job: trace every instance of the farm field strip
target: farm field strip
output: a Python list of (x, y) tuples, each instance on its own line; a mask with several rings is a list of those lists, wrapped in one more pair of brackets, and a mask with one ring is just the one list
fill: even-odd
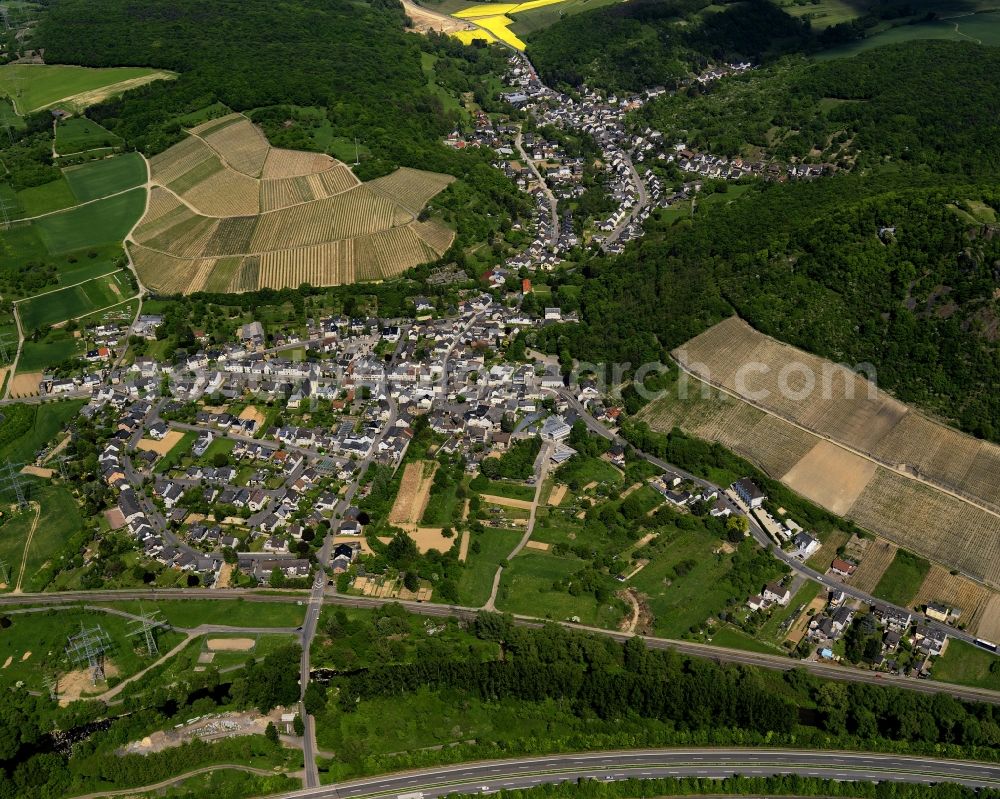
[(91, 68), (65, 65), (8, 64), (0, 67), (0, 92), (12, 98), (19, 114), (23, 115), (46, 108), (62, 101), (75, 100), (83, 103), (90, 94), (96, 96), (102, 92), (112, 94), (131, 86), (170, 76), (171, 73), (140, 67)]
[(863, 592), (871, 594), (894, 559), (898, 548), (892, 543), (885, 541), (874, 541), (869, 543), (858, 567), (854, 574), (849, 579), (850, 585)]
[[(639, 416), (657, 429), (668, 430), (676, 426), (695, 436), (720, 443), (756, 464), (776, 478), (780, 478), (815, 446), (817, 439), (812, 435), (746, 404), (724, 396), (684, 403), (671, 398), (656, 401), (646, 407)], [(692, 390), (700, 396), (700, 384)]]
[(261, 175), (270, 147), (265, 137), (252, 122), (241, 114), (234, 114), (219, 120), (215, 120), (192, 130), (193, 134), (203, 139), (232, 169), (254, 178)]
[[(416, 265), (437, 259), (451, 244), (455, 234), (437, 222), (415, 223), (415, 214), (454, 179), (450, 176), (404, 168), (369, 184), (362, 184), (344, 164), (323, 154), (272, 149), (254, 125), (238, 113), (193, 127), (191, 136), (151, 161), (153, 189), (146, 215), (132, 236), (143, 249), (133, 249), (145, 284), (160, 291), (247, 291), (263, 286), (278, 288), (302, 284), (331, 285), (393, 277)], [(157, 250), (169, 258), (156, 258), (145, 250)], [(225, 269), (225, 275), (214, 275), (216, 269)]]
[(936, 564), (931, 564), (930, 570), (913, 601), (914, 605), (922, 606), (934, 602), (941, 602), (951, 607), (961, 609), (960, 623), (964, 624), (969, 631), (975, 634), (993, 594), (986, 588), (963, 577), (950, 574), (948, 570)]
[(310, 175), (331, 169), (341, 164), (337, 160), (326, 154), (276, 148), (271, 148), (265, 160), (261, 177), (263, 180), (287, 178)]
[(403, 167), (386, 176), (370, 181), (368, 185), (371, 189), (406, 207), (415, 213), (425, 206), (433, 197), (455, 180), (450, 176)]
[(455, 238), (455, 232), (439, 222), (429, 220), (424, 222), (418, 221), (413, 223), (413, 229), (427, 245), (439, 255), (443, 255), (450, 247)]
[[(765, 336), (736, 317), (729, 318), (678, 348), (674, 354), (680, 363), (699, 376), (734, 393), (768, 391), (767, 398), (752, 403), (895, 469), (901, 469), (1000, 512), (1000, 447), (973, 438), (927, 418), (871, 386), (864, 378), (822, 359)], [(779, 375), (784, 364), (799, 364), (816, 376), (816, 389), (804, 400), (792, 399), (779, 386)], [(802, 372), (796, 367), (787, 385), (793, 391), (806, 387)], [(770, 367), (763, 376), (756, 367), (740, 386), (740, 369), (757, 363)], [(823, 380), (829, 379), (830, 398), (821, 397)]]
[(940, 563), (956, 567), (965, 573), (990, 585), (1000, 587), (1000, 519), (978, 508), (932, 488), (880, 467), (849, 513), (848, 518), (910, 550), (926, 556)]

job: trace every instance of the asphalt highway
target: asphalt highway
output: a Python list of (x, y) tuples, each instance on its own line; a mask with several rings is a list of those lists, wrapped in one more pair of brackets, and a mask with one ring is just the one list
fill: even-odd
[(615, 780), (678, 777), (724, 778), (735, 775), (756, 776), (796, 775), (850, 781), (898, 781), (930, 784), (949, 782), (975, 787), (1000, 788), (1000, 765), (977, 762), (882, 754), (827, 751), (729, 748), (701, 748), (600, 752), (488, 761), (385, 775), (287, 793), (289, 799), (353, 799), (378, 796), (390, 797), (417, 794), (429, 799), (453, 793), (492, 793), (506, 789), (529, 788), (544, 784), (586, 779)]

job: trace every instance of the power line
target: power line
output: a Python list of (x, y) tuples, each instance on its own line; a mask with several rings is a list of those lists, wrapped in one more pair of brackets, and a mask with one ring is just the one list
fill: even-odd
[(14, 464), (8, 459), (5, 465), (0, 468), (0, 492), (9, 491), (13, 491), (15, 495), (18, 509), (22, 509), (28, 506), (25, 488), (25, 481), (17, 469), (24, 464)]
[(80, 666), (86, 665), (92, 671), (92, 680), (94, 684), (104, 679), (104, 664), (105, 654), (113, 649), (113, 644), (109, 636), (100, 625), (93, 628), (86, 629), (81, 621), (80, 632), (67, 638), (66, 653), (74, 664)]
[(155, 631), (159, 628), (169, 626), (161, 619), (156, 618), (161, 611), (157, 610), (144, 614), (140, 603), (139, 617), (128, 624), (133, 628), (126, 634), (130, 637), (142, 635), (144, 638), (147, 654), (152, 657), (159, 655), (158, 646), (155, 637)]

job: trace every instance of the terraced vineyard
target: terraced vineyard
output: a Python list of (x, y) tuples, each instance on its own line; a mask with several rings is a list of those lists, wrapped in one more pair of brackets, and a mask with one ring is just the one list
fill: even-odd
[(668, 429), (675, 424), (694, 435), (718, 441), (754, 462), (805, 497), (903, 547), (993, 586), (1000, 587), (1000, 447), (972, 438), (925, 417), (877, 389), (860, 376), (763, 335), (735, 317), (718, 324), (673, 352), (684, 367), (730, 393), (703, 399), (697, 387), (688, 393), (699, 396), (684, 401), (673, 397), (650, 404), (642, 414), (655, 428)]
[(370, 182), (370, 187), (391, 200), (415, 212), (424, 207), (430, 199), (445, 188), (451, 181), (450, 176), (407, 168), (401, 168), (388, 175)]
[(965, 625), (966, 629), (975, 634), (990, 602), (992, 595), (988, 589), (963, 577), (951, 575), (948, 570), (933, 563), (929, 572), (914, 600), (914, 605), (924, 605), (934, 602), (939, 602), (962, 612), (958, 623)]
[(859, 590), (869, 594), (873, 592), (885, 572), (896, 557), (897, 547), (891, 543), (883, 541), (876, 541), (869, 544), (857, 569), (850, 579), (850, 584)]
[(435, 221), (416, 222), (417, 212), (453, 179), (449, 176), (405, 168), (369, 184), (361, 184), (345, 165), (323, 154), (271, 149), (256, 127), (242, 115), (234, 114), (199, 125), (188, 138), (151, 160), (152, 191), (148, 211), (134, 232), (130, 250), (144, 285), (161, 292), (244, 291), (310, 284), (329, 285), (390, 278), (418, 264), (439, 258), (450, 246), (455, 234)]
[(941, 563), (956, 567), (968, 575), (995, 586), (1000, 586), (1000, 519), (963, 501), (886, 469), (879, 468), (848, 514), (849, 518), (906, 548), (927, 556)]
[(676, 426), (695, 436), (720, 443), (756, 464), (774, 477), (781, 477), (809, 452), (816, 442), (815, 436), (753, 407), (722, 395), (702, 398), (703, 385), (699, 384), (691, 389), (693, 399), (686, 402), (673, 397), (651, 403), (643, 411), (641, 417), (656, 429), (669, 430)]

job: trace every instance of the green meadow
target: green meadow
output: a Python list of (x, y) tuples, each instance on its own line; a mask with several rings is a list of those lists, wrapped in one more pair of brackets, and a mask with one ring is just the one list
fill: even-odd
[(103, 88), (122, 81), (140, 78), (156, 73), (153, 69), (138, 67), (90, 68), (76, 66), (54, 65), (9, 65), (0, 66), (0, 92), (12, 99), (18, 113), (25, 114), (45, 108), (80, 93)]

